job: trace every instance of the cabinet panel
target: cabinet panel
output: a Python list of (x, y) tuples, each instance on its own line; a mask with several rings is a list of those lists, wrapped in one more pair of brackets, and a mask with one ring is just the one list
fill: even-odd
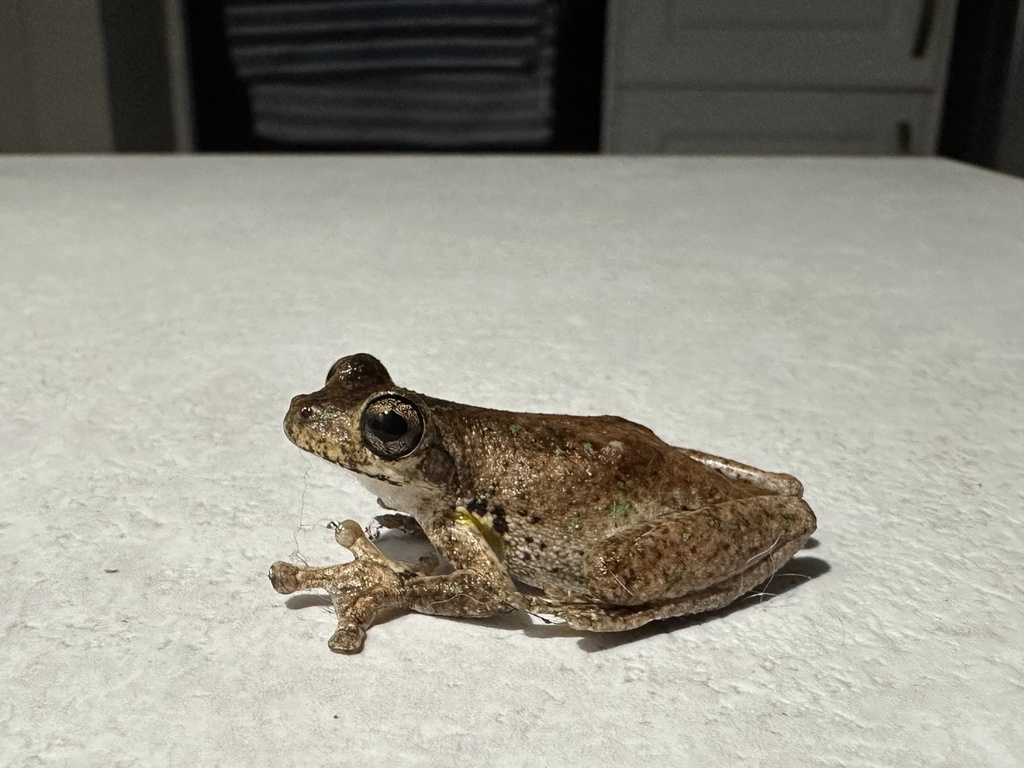
[(718, 0), (611, 0), (609, 22), (611, 53), (610, 77), (617, 85), (658, 83), (692, 87), (807, 88), (832, 87), (932, 89), (941, 84), (952, 31), (956, 0)]
[(686, 91), (643, 89), (617, 92), (605, 126), (604, 151), (643, 154), (820, 154), (865, 155), (926, 154), (934, 151), (935, 134), (933, 97), (927, 94), (737, 91)]
[(816, 29), (829, 30), (852, 29), (879, 29), (886, 25), (892, 12), (893, 0), (861, 0), (857, 3), (846, 0), (766, 0), (759, 2), (735, 0), (675, 0), (666, 4), (670, 26), (674, 29), (758, 29), (762, 30), (783, 29)]

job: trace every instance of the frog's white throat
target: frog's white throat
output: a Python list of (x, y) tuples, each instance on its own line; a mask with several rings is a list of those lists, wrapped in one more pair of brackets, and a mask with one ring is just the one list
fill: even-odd
[(431, 494), (429, 489), (420, 484), (413, 482), (405, 482), (398, 484), (376, 477), (363, 474), (357, 474), (360, 483), (369, 491), (375, 495), (389, 508), (400, 511), (411, 513), (429, 506)]

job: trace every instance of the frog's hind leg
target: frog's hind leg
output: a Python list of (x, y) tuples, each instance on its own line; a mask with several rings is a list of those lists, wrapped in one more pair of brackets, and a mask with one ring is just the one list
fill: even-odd
[(751, 485), (760, 490), (777, 495), (801, 498), (803, 493), (803, 486), (796, 478), (788, 474), (767, 472), (726, 458), (687, 448), (677, 448), (680, 452), (730, 480)]
[(790, 544), (773, 553), (773, 561), (764, 561), (755, 568), (740, 573), (708, 588), (674, 599), (646, 606), (603, 606), (599, 604), (585, 604), (566, 606), (563, 611), (540, 607), (539, 612), (550, 611), (560, 616), (574, 629), (598, 632), (624, 631), (634, 629), (656, 620), (714, 611), (729, 605), (769, 578), (801, 548), (799, 544)]
[(757, 496), (692, 511), (680, 511), (618, 531), (584, 559), (584, 576), (594, 603), (569, 605), (556, 612), (575, 628), (602, 631), (631, 629), (656, 619), (708, 611), (726, 606), (778, 571), (802, 546), (815, 527), (814, 514), (803, 501), (794, 497)]

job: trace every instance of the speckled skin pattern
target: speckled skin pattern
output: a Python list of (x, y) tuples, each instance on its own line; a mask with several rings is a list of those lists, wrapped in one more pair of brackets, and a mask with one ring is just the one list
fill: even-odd
[[(626, 630), (656, 619), (717, 609), (733, 601), (770, 576), (801, 548), (817, 524), (795, 477), (763, 471), (704, 453), (670, 446), (645, 427), (617, 417), (513, 413), (458, 404), (427, 397), (396, 386), (380, 361), (361, 353), (337, 361), (320, 392), (295, 397), (285, 419), (285, 433), (297, 445), (356, 473), (385, 507), (411, 515), (453, 570), (438, 576), (388, 559), (368, 540), (351, 520), (336, 526), (336, 539), (356, 555), (353, 562), (327, 568), (300, 567), (277, 561), (269, 575), (278, 592), (323, 588), (331, 594), (340, 623), (328, 646), (340, 652), (358, 651), (377, 612), (387, 608), (403, 608), (436, 615), (479, 617), (516, 609), (559, 616), (574, 628), (597, 631)], [(543, 595), (526, 595), (515, 582), (536, 587)]]

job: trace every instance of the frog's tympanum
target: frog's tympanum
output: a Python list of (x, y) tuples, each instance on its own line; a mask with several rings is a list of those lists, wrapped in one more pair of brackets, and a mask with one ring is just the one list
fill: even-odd
[[(357, 652), (378, 612), (405, 608), (425, 614), (471, 618), (518, 610), (560, 617), (573, 628), (594, 631), (628, 630), (654, 620), (722, 608), (771, 576), (801, 548), (817, 524), (795, 477), (767, 472), (702, 452), (670, 446), (645, 427), (618, 417), (513, 413), (443, 401), (396, 386), (384, 366), (371, 355), (359, 354), (340, 359), (330, 370), (323, 390), (294, 398), (284, 421), (285, 434), (298, 446), (354, 473), (385, 508), (411, 516), (451, 569), (436, 574), (429, 565), (412, 566), (387, 558), (351, 519), (334, 526), (337, 541), (355, 555), (351, 562), (324, 568), (298, 566), (280, 561), (272, 565), (269, 578), (279, 593), (322, 588), (330, 593), (339, 621), (328, 647), (339, 652)], [(408, 530), (417, 528), (410, 518), (391, 514), (383, 519)]]

